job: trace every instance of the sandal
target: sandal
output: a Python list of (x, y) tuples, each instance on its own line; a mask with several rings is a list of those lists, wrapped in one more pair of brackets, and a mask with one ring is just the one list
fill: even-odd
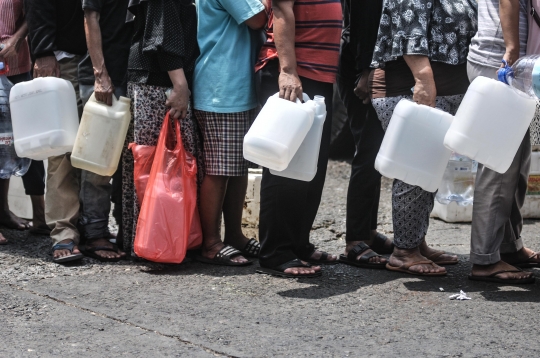
[(65, 244), (61, 244), (59, 243), (53, 246), (50, 253), (54, 254), (54, 251), (61, 250), (69, 250), (71, 253), (71, 255), (55, 258), (53, 255), (53, 262), (58, 263), (63, 263), (75, 261), (82, 259), (85, 256), (81, 253), (75, 254), (73, 254), (73, 250), (76, 245), (74, 241), (70, 241), (72, 242)]
[(259, 242), (253, 238), (251, 238), (247, 243), (244, 248), (240, 250), (241, 254), (245, 257), (249, 257), (258, 258), (259, 256), (261, 247)]
[(110, 244), (113, 246), (101, 246), (89, 247), (86, 245), (81, 248), (81, 252), (86, 256), (100, 261), (101, 262), (117, 262), (124, 259), (128, 255), (115, 258), (109, 258), (103, 257), (97, 254), (96, 251), (107, 251), (114, 252), (118, 254), (118, 248), (116, 244)]
[[(363, 253), (372, 248), (363, 242), (360, 242), (351, 249), (347, 255), (341, 254), (339, 260), (341, 263), (358, 267), (380, 269), (384, 269), (387, 263), (372, 263), (368, 261), (373, 257), (383, 257), (372, 250), (371, 252), (361, 255)], [(360, 258), (358, 260), (357, 258), (360, 254)]]
[(372, 250), (380, 254), (392, 254), (394, 249), (394, 246), (393, 241), (390, 247), (386, 247), (386, 242), (388, 239), (388, 237), (378, 232), (377, 233), (377, 234), (372, 240), (370, 245), (369, 245)]
[(531, 268), (540, 267), (540, 262), (534, 261), (531, 260), (540, 254), (540, 252), (535, 252), (530, 256), (529, 256), (527, 260), (519, 262), (514, 262), (511, 260), (504, 260), (504, 255), (505, 254), (501, 255), (503, 257), (503, 261), (513, 266), (521, 268)]
[(516, 269), (498, 271), (488, 276), (477, 276), (472, 274), (468, 276), (469, 280), (478, 281), (491, 282), (507, 284), (530, 284), (535, 283), (535, 277), (531, 277), (522, 279), (504, 279), (496, 277), (495, 276), (502, 273), (518, 273), (524, 271), (516, 267)]
[(447, 265), (453, 265), (458, 264), (459, 260), (445, 260), (443, 259), (439, 260), (439, 259), (442, 255), (447, 254), (443, 251), (437, 251), (432, 254), (428, 256), (425, 256), (427, 259), (440, 266)]
[(253, 264), (253, 260), (249, 260), (246, 262), (241, 263), (232, 261), (232, 258), (239, 255), (242, 255), (242, 252), (228, 245), (226, 245), (211, 259), (202, 256), (198, 256), (194, 259), (202, 263), (218, 265), (229, 266), (245, 266)]
[(436, 266), (434, 262), (429, 260), (422, 260), (424, 261), (419, 261), (408, 264), (404, 264), (404, 265), (398, 267), (390, 265), (391, 264), (386, 264), (386, 268), (391, 271), (400, 272), (414, 275), (423, 276), (443, 276), (447, 274), (447, 272), (429, 273), (422, 273), (409, 270), (410, 267), (417, 265), (423, 265), (421, 264)]
[(334, 265), (339, 263), (339, 259), (333, 260), (327, 260), (330, 255), (326, 252), (322, 251), (321, 257), (318, 259), (311, 258), (311, 256), (317, 251), (316, 249), (310, 254), (308, 259), (303, 259), (303, 261), (310, 263), (308, 264), (317, 265)]
[(267, 268), (261, 267), (255, 270), (256, 272), (262, 274), (266, 274), (280, 277), (285, 278), (312, 278), (321, 276), (323, 272), (316, 272), (312, 274), (300, 274), (286, 273), (284, 272), (286, 269), (298, 267), (304, 268), (308, 268), (313, 267), (309, 264), (304, 264), (301, 260), (297, 259), (292, 260), (280, 265), (273, 268)]

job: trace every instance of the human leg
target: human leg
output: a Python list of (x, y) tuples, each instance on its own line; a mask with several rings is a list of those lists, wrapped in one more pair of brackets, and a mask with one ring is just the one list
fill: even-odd
[(45, 171), (43, 162), (32, 160), (31, 164), (26, 174), (22, 176), (22, 179), (26, 195), (30, 196), (32, 204), (32, 209), (33, 213), (31, 233), (40, 234), (48, 234), (50, 230), (45, 221), (45, 201), (44, 197), (45, 189)]
[(12, 229), (23, 230), (27, 230), (31, 225), (25, 220), (18, 217), (10, 211), (8, 201), (9, 179), (0, 179), (0, 224), (8, 228)]

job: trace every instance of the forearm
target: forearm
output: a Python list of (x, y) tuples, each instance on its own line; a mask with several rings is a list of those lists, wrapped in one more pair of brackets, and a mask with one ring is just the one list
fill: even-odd
[(182, 68), (174, 70), (168, 71), (169, 77), (173, 85), (173, 88), (178, 89), (182, 87), (188, 87), (188, 85), (183, 68)]
[(295, 48), (295, 18), (293, 10), (294, 0), (273, 0), (273, 6), (274, 22), (273, 26), (275, 43), (279, 59), (281, 71), (287, 73), (296, 73), (297, 67)]
[[(519, 0), (500, 0), (499, 5), (500, 18), (502, 31), (507, 53), (512, 53), (518, 56), (520, 51), (519, 28), (519, 20), (520, 4)], [(532, 17), (529, 21), (533, 21)]]
[(24, 39), (28, 34), (28, 26), (26, 20), (24, 20), (20, 27), (17, 30), (13, 36), (14, 37), (20, 39)]
[(100, 16), (98, 12), (86, 9), (85, 12), (85, 30), (88, 49), (96, 79), (104, 75), (108, 76), (108, 73), (105, 64), (102, 47), (102, 39), (99, 21)]
[(56, 49), (56, 16), (55, 3), (54, 1), (32, 0), (25, 0), (25, 14), (28, 26), (28, 38), (32, 52), (35, 58), (53, 56)]
[(412, 55), (404, 55), (403, 57), (408, 66), (413, 74), (415, 81), (433, 80), (433, 72), (429, 60), (428, 56)]

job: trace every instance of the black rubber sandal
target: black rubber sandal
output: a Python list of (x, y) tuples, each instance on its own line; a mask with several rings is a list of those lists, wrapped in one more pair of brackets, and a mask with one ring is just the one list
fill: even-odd
[(389, 238), (380, 233), (376, 233), (378, 234), (373, 238), (371, 245), (369, 245), (371, 249), (379, 254), (392, 254), (394, 249), (394, 244), (392, 243), (390, 247), (386, 247), (386, 242)]
[(326, 252), (322, 251), (322, 256), (318, 259), (314, 259), (310, 257), (318, 250), (314, 250), (312, 254), (309, 257), (309, 259), (303, 259), (303, 261), (305, 261), (313, 265), (334, 265), (339, 263), (339, 259), (333, 260), (327, 260), (330, 255)]
[(259, 242), (253, 238), (248, 241), (248, 242), (243, 249), (240, 250), (240, 251), (244, 257), (249, 257), (258, 258), (260, 253), (260, 249), (261, 247)]
[(242, 252), (232, 247), (233, 246), (226, 245), (211, 259), (201, 256), (194, 257), (196, 260), (202, 263), (217, 265), (228, 266), (245, 266), (253, 264), (253, 260), (249, 260), (246, 262), (241, 263), (232, 261), (232, 258), (239, 255), (242, 255)]
[(523, 279), (504, 279), (496, 277), (495, 276), (502, 273), (517, 273), (524, 271), (518, 268), (517, 268), (514, 270), (503, 270), (495, 272), (488, 276), (484, 276), (470, 275), (468, 277), (469, 280), (478, 281), (491, 282), (505, 284), (531, 284), (535, 283), (535, 276)]
[[(349, 251), (348, 255), (341, 254), (338, 262), (345, 264), (364, 268), (385, 269), (387, 263), (372, 263), (368, 261), (373, 257), (383, 257), (372, 250), (367, 244), (361, 242), (356, 245)], [(362, 255), (360, 254), (370, 249), (373, 251)], [(357, 261), (357, 257), (360, 255), (360, 257)]]
[[(73, 250), (76, 245), (74, 241), (70, 241), (72, 242), (65, 244), (61, 244), (59, 243), (53, 246), (51, 250), (51, 254), (53, 254), (53, 259), (52, 257), (53, 262), (58, 263), (63, 263), (76, 261), (80, 260), (85, 256), (81, 253), (75, 254), (73, 254)], [(61, 257), (57, 258), (54, 257), (54, 251), (58, 251), (56, 250), (69, 250), (71, 253), (71, 255)]]
[(114, 246), (101, 246), (89, 247), (86, 245), (81, 248), (81, 252), (86, 256), (100, 261), (101, 262), (117, 262), (126, 258), (127, 255), (116, 258), (106, 258), (101, 256), (96, 253), (96, 251), (105, 251), (114, 252), (118, 254), (118, 248), (116, 244), (111, 244)]
[(301, 260), (295, 259), (273, 268), (267, 268), (261, 267), (256, 270), (257, 273), (271, 275), (284, 278), (310, 278), (319, 277), (323, 274), (320, 271), (313, 274), (297, 274), (297, 275), (290, 273), (285, 273), (284, 270), (291, 268), (308, 268), (313, 267), (308, 264), (304, 264)]

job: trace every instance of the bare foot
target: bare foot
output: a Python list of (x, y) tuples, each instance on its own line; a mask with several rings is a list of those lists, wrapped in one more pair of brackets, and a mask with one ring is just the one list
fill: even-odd
[[(472, 265), (471, 275), (478, 277), (486, 277), (491, 275), (496, 272), (501, 271), (515, 271), (519, 269), (503, 261), (500, 261), (496, 263), (491, 265)], [(500, 273), (492, 277), (494, 277), (505, 280), (518, 280), (527, 279), (533, 276), (533, 272), (520, 271), (522, 272), (506, 272)]]
[(522, 249), (514, 253), (509, 253), (501, 254), (501, 260), (511, 265), (525, 264), (529, 263), (530, 264), (540, 264), (540, 253), (535, 252), (529, 248), (523, 247)]
[[(346, 258), (348, 254), (351, 249), (355, 246), (361, 242), (365, 242), (363, 241), (355, 241), (351, 242), (347, 242), (344, 254)], [(387, 263), (387, 259), (383, 257), (379, 256), (375, 256), (375, 257), (370, 258), (368, 262), (371, 263)], [(359, 259), (360, 261), (360, 257), (374, 251), (370, 249), (368, 249), (356, 257), (357, 262)]]
[(2, 225), (10, 229), (22, 230), (26, 230), (29, 229), (30, 225), (28, 221), (20, 218), (18, 217), (9, 210), (2, 210), (0, 213), (0, 225)]
[[(315, 250), (311, 256), (310, 255), (310, 260), (316, 261), (320, 260), (322, 256), (325, 252), (319, 250)], [(329, 254), (327, 253), (328, 257), (327, 255), (326, 261), (336, 261), (338, 260), (338, 256), (337, 255)]]
[[(213, 259), (222, 248), (226, 246), (223, 242), (219, 241), (212, 244), (209, 246), (203, 245), (202, 254), (202, 256), (209, 259)], [(242, 255), (238, 254), (231, 257), (231, 261), (237, 263), (245, 263), (249, 261), (244, 257)]]
[[(408, 265), (412, 264), (416, 262), (425, 261), (430, 261), (420, 253), (420, 248), (410, 249), (400, 249), (395, 247), (393, 252), (389, 260), (389, 264), (394, 267), (400, 267), (404, 265)], [(408, 268), (409, 271), (419, 273), (446, 273), (446, 269), (437, 265), (425, 264), (416, 264), (418, 265), (413, 265)]]
[(94, 253), (99, 256), (105, 259), (120, 259), (126, 256), (126, 253), (117, 248), (115, 245), (110, 242), (108, 238), (102, 238), (89, 240), (86, 245), (86, 248), (105, 247), (113, 249), (116, 249), (116, 251), (100, 250), (95, 251)]
[[(321, 267), (319, 266), (313, 266), (309, 267), (295, 267), (284, 270), (284, 273), (296, 275), (300, 276), (314, 274), (321, 271)], [(301, 262), (307, 265), (308, 265), (308, 263), (303, 261)]]
[[(66, 249), (56, 250), (53, 253), (53, 257), (56, 259), (60, 258), (74, 254), (79, 254), (80, 252), (78, 248), (78, 246), (74, 246), (72, 253), (71, 251)], [(68, 244), (71, 242), (73, 242), (73, 240), (67, 239), (60, 242), (58, 243), (61, 244)]]
[(0, 232), (0, 245), (4, 245), (8, 243), (8, 241)]
[(445, 251), (436, 250), (428, 246), (426, 241), (424, 240), (420, 246), (420, 254), (430, 260), (437, 264), (441, 263), (450, 264), (458, 263), (458, 255), (451, 255), (444, 252)]

